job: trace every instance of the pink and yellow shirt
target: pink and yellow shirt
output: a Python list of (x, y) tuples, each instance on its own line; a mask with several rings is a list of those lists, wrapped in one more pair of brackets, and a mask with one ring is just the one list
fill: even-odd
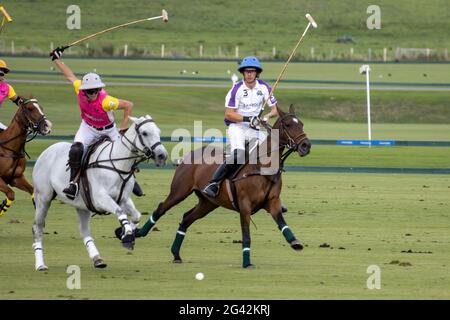
[(81, 116), (84, 121), (90, 125), (96, 128), (100, 128), (109, 125), (114, 122), (114, 116), (112, 111), (117, 109), (119, 105), (119, 101), (118, 99), (107, 94), (107, 93), (103, 88), (99, 93), (95, 101), (88, 101), (87, 97), (83, 91), (79, 89), (81, 85), (81, 80), (77, 80), (73, 82), (74, 89), (77, 95), (81, 113)]

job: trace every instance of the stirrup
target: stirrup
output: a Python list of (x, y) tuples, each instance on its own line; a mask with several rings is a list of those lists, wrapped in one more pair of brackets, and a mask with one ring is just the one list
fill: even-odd
[[(217, 182), (211, 182), (201, 191), (208, 196), (213, 198), (217, 197), (217, 196), (219, 192), (219, 183)], [(214, 191), (209, 188), (213, 187), (215, 186), (217, 189), (218, 190), (214, 192)]]
[[(74, 200), (75, 198), (78, 194), (79, 189), (78, 187), (78, 183), (74, 182), (70, 182), (69, 187), (65, 188), (63, 191), (67, 197), (71, 200)], [(72, 188), (75, 188), (75, 192), (73, 192)]]

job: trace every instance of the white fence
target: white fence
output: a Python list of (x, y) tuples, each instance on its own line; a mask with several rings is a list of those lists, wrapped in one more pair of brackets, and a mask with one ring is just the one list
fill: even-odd
[[(134, 57), (188, 58), (204, 58), (237, 59), (243, 56), (254, 55), (264, 59), (286, 59), (289, 55), (291, 48), (284, 48), (270, 47), (262, 49), (257, 49), (236, 45), (229, 45), (209, 46), (205, 44), (194, 45), (189, 47), (172, 47), (168, 44), (163, 43), (158, 46), (136, 46), (126, 43), (119, 46), (111, 44), (96, 45), (95, 48), (87, 43), (81, 46), (71, 47), (66, 54), (75, 56)], [(303, 48), (297, 52), (293, 60), (306, 61), (379, 61), (385, 62), (394, 61), (449, 61), (448, 49), (416, 48), (367, 48), (361, 49), (354, 46), (349, 47), (333, 46), (328, 49), (309, 47)], [(55, 46), (53, 42), (46, 48), (23, 46), (14, 41), (6, 42), (0, 39), (0, 54), (13, 55), (47, 55)]]

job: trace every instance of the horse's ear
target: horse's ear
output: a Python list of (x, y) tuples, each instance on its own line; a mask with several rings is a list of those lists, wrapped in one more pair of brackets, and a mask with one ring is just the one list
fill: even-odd
[(130, 116), (129, 115), (129, 119), (134, 123), (137, 123), (138, 119), (138, 118)]
[(295, 114), (296, 112), (295, 108), (293, 104), (291, 104), (289, 108), (289, 113)]
[(151, 116), (147, 114), (147, 116), (146, 114), (144, 118), (148, 120), (152, 120), (152, 117)]

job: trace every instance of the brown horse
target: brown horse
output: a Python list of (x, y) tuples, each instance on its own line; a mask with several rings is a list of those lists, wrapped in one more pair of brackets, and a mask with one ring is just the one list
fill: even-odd
[(51, 130), (52, 125), (43, 112), (41, 107), (36, 99), (32, 98), (21, 102), (16, 113), (13, 118), (9, 127), (0, 133), (0, 190), (6, 195), (6, 199), (0, 204), (0, 217), (5, 213), (15, 199), (15, 192), (8, 186), (16, 187), (31, 194), (34, 205), (33, 192), (33, 187), (26, 179), (23, 174), (26, 166), (25, 151), (25, 145), (27, 138), (30, 134), (38, 134), (47, 135)]
[[(247, 162), (234, 177), (227, 181), (222, 181), (219, 195), (215, 198), (209, 198), (201, 192), (217, 167), (217, 164), (191, 164), (181, 163), (177, 168), (171, 186), (170, 194), (158, 207), (143, 227), (137, 232), (137, 236), (145, 236), (155, 224), (157, 220), (171, 208), (182, 201), (194, 191), (199, 200), (196, 206), (184, 214), (171, 249), (175, 262), (182, 262), (180, 255), (181, 245), (187, 230), (192, 223), (198, 219), (202, 218), (215, 209), (220, 206), (239, 212), (242, 232), (243, 262), (244, 269), (253, 265), (250, 262), (250, 231), (249, 226), (251, 215), (260, 209), (264, 209), (271, 214), (288, 243), (296, 250), (300, 250), (304, 247), (296, 238), (287, 225), (282, 214), (280, 195), (282, 184), (281, 174), (284, 161), (292, 152), (297, 151), (300, 156), (305, 156), (310, 152), (311, 144), (303, 130), (303, 124), (296, 115), (292, 104), (287, 114), (278, 108), (279, 117), (272, 128), (267, 125), (268, 130), (278, 129), (278, 143), (269, 136), (262, 144), (260, 149), (271, 150), (272, 144), (277, 147), (276, 169), (267, 175), (262, 175), (264, 169), (273, 168), (272, 160), (264, 165), (260, 163), (252, 164)], [(185, 162), (197, 152), (193, 152), (182, 161)]]

